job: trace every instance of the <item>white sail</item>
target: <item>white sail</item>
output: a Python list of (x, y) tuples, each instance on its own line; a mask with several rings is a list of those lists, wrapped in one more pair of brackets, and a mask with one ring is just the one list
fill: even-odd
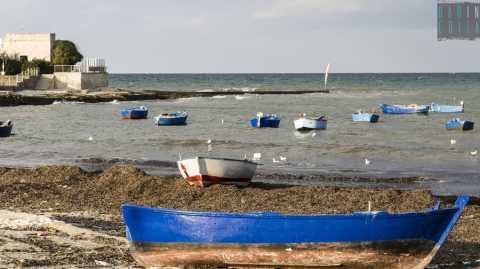
[(325, 74), (324, 85), (325, 90), (327, 88), (328, 74), (329, 76), (330, 63), (328, 63), (325, 70)]

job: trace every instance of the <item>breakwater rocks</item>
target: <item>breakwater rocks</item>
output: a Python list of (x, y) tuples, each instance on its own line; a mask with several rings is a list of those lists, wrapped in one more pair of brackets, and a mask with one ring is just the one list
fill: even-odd
[(159, 100), (199, 97), (211, 97), (221, 95), (232, 95), (255, 94), (263, 95), (268, 94), (278, 94), (285, 95), (319, 93), (328, 93), (328, 90), (324, 90), (286, 91), (263, 91), (259, 90), (255, 91), (131, 91), (119, 89), (110, 89), (101, 91), (71, 90), (53, 91), (29, 90), (14, 92), (9, 92), (5, 91), (0, 93), (0, 106), (38, 105), (48, 105), (59, 100), (73, 102), (98, 103), (103, 102), (110, 102), (115, 100), (124, 101)]

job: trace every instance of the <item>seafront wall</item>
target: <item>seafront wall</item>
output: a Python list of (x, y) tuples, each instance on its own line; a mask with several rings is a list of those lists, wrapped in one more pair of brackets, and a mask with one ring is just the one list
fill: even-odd
[(36, 90), (68, 89), (91, 89), (104, 88), (108, 87), (108, 73), (91, 73), (69, 72), (58, 72), (51, 75), (42, 75), (38, 81), (35, 87)]

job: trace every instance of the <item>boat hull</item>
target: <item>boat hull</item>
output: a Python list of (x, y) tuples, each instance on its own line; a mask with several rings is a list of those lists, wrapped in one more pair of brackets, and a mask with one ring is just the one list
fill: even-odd
[(123, 216), (126, 226), (127, 237), (132, 247), (132, 254), (139, 263), (146, 266), (180, 266), (201, 264), (282, 267), (326, 267), (345, 266), (349, 268), (423, 268), (428, 265), (448, 236), (469, 200), (467, 196), (461, 196), (457, 200), (453, 208), (442, 209), (436, 208), (421, 212), (394, 214), (383, 212), (361, 212), (345, 215), (284, 215), (273, 212), (237, 213), (183, 211), (127, 205), (122, 206)]
[(386, 114), (413, 114), (417, 113), (422, 114), (428, 114), (430, 107), (428, 106), (411, 106), (395, 105), (391, 105), (382, 104), (380, 107), (383, 113)]
[(250, 122), (250, 126), (254, 128), (278, 128), (280, 123), (280, 119), (279, 118), (269, 117), (261, 117), (260, 119), (258, 118), (254, 118), (249, 121)]
[(7, 137), (11, 135), (12, 127), (13, 129), (13, 124), (3, 125), (2, 125), (0, 121), (0, 137)]
[(388, 268), (415, 268), (424, 261), (429, 260), (429, 256), (434, 248), (434, 242), (426, 240), (405, 240), (399, 241), (344, 243), (314, 243), (292, 244), (195, 244), (185, 243), (163, 244), (153, 244), (131, 243), (131, 253), (135, 260), (145, 267), (189, 266), (198, 265), (244, 267), (267, 267), (280, 268), (296, 267), (323, 268), (327, 267), (356, 268), (360, 269), (369, 268), (383, 269)]
[(208, 186), (214, 184), (248, 185), (255, 174), (257, 164), (249, 161), (243, 160), (223, 159), (198, 157), (197, 158), (182, 160), (177, 162), (178, 167), (183, 178), (187, 180), (190, 184), (202, 186)]
[(432, 103), (430, 107), (430, 111), (432, 112), (441, 113), (463, 113), (464, 111), (464, 106), (462, 105), (457, 106), (447, 105), (440, 105), (433, 103)]
[(352, 114), (352, 120), (356, 122), (369, 122), (374, 123), (378, 122), (379, 118), (379, 115), (370, 113), (356, 113)]
[(155, 124), (161, 126), (167, 126), (182, 125), (186, 125), (187, 116), (181, 116), (179, 117), (156, 117), (155, 120)]
[(457, 120), (450, 120), (445, 124), (445, 128), (448, 130), (461, 130), (466, 131), (473, 130), (474, 128), (474, 122), (469, 121)]
[(294, 119), (294, 123), (295, 129), (300, 131), (305, 130), (323, 130), (327, 128), (327, 120), (321, 119), (300, 118), (295, 120)]
[(120, 113), (122, 119), (146, 119), (148, 116), (148, 110), (146, 109), (129, 109), (125, 110), (122, 110)]

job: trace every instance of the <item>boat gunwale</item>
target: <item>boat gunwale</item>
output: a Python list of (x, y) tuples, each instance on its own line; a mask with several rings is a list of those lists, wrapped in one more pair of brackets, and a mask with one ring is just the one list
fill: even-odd
[(454, 211), (457, 211), (461, 208), (457, 207), (438, 209), (428, 209), (425, 211), (415, 211), (395, 213), (391, 213), (384, 211), (359, 211), (348, 214), (316, 214), (308, 215), (304, 214), (300, 215), (292, 215), (284, 214), (272, 211), (252, 212), (239, 213), (235, 212), (205, 211), (198, 211), (180, 210), (157, 207), (149, 207), (126, 203), (122, 205), (122, 209), (127, 207), (151, 211), (158, 213), (173, 215), (179, 215), (203, 217), (233, 218), (258, 219), (285, 219), (312, 220), (324, 218), (328, 217), (333, 218), (355, 219), (368, 217), (377, 218), (387, 218), (392, 219), (392, 218), (415, 217), (423, 217), (427, 215), (442, 215), (449, 214)]
[(241, 162), (258, 165), (262, 165), (262, 164), (254, 162), (250, 160), (246, 159), (237, 159), (229, 158), (215, 157), (197, 156), (197, 157), (185, 159), (180, 160), (177, 162), (189, 160), (192, 160), (197, 159), (195, 160), (204, 159), (222, 160), (231, 161)]

